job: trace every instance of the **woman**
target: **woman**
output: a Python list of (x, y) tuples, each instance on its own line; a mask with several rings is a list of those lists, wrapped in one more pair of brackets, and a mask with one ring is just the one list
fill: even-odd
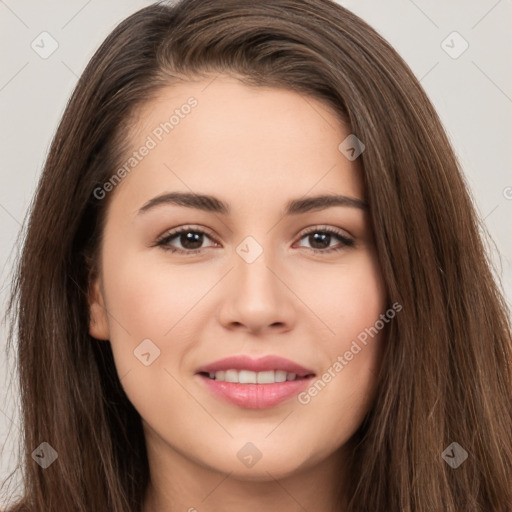
[(144, 8), (121, 23), (97, 51), (81, 77), (60, 123), (38, 188), (12, 296), (11, 311), (16, 319), (25, 440), (25, 495), (12, 511), (96, 510), (153, 512), (183, 510), (446, 511), (512, 511), (512, 345), (505, 303), (495, 282), (479, 234), (479, 225), (458, 164), (435, 111), (411, 71), (390, 45), (358, 17), (330, 0), (212, 1), (186, 0), (171, 6), (161, 3)]

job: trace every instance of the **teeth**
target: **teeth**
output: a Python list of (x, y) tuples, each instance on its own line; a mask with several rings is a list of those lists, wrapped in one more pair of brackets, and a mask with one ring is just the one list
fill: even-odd
[(255, 372), (247, 370), (239, 370), (231, 369), (226, 371), (210, 372), (209, 377), (215, 380), (235, 383), (248, 384), (270, 384), (278, 382), (291, 381), (296, 380), (297, 376), (295, 373), (288, 373), (282, 370)]
[(275, 372), (275, 381), (278, 382), (283, 382), (287, 380), (287, 373), (286, 371), (278, 370), (276, 371)]
[(263, 373), (257, 374), (255, 372), (244, 370), (240, 370), (242, 371), (237, 372), (238, 376), (238, 382), (244, 384), (251, 384), (262, 383), (258, 380), (262, 374)]
[(226, 370), (225, 373), (225, 379), (223, 379), (227, 382), (239, 382), (238, 371), (234, 370)]

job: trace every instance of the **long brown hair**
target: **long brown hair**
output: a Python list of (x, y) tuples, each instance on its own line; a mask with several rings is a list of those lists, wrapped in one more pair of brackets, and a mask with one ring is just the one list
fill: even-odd
[[(94, 340), (89, 334), (87, 291), (110, 197), (99, 201), (92, 192), (111, 178), (127, 149), (123, 144), (134, 112), (159, 90), (179, 80), (228, 72), (250, 85), (287, 88), (333, 106), (339, 117), (366, 146), (360, 158), (376, 246), (390, 302), (399, 302), (404, 308), (390, 325), (375, 401), (357, 433), (351, 465), (347, 511), (483, 512), (512, 510), (512, 339), (507, 309), (479, 233), (483, 226), (477, 217), (458, 163), (439, 119), (417, 79), (395, 50), (374, 30), (354, 14), (330, 0), (184, 0), (172, 5), (161, 2), (142, 9), (120, 23), (96, 52), (80, 78), (56, 132), (35, 196), (9, 305), (12, 343), (17, 333), (17, 357), (24, 431), (23, 470), (24, 496), (15, 510), (140, 512), (150, 474), (140, 417), (125, 395), (115, 369), (109, 342)], [(59, 453), (56, 462), (43, 470), (30, 455), (45, 440)], [(454, 470), (441, 455), (455, 441), (469, 454), (467, 460)]]

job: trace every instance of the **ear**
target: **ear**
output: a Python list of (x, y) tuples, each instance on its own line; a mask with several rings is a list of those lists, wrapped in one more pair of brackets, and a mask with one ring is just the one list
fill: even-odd
[(90, 282), (89, 291), (89, 311), (90, 315), (89, 332), (92, 337), (101, 340), (108, 340), (110, 336), (107, 312), (101, 288), (101, 284), (99, 276), (95, 275)]

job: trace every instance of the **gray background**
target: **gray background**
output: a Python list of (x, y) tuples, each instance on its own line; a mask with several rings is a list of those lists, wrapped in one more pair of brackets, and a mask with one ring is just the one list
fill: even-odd
[[(433, 0), (348, 0), (339, 2), (367, 21), (395, 47), (416, 74), (439, 113), (462, 165), (479, 211), (496, 245), (489, 246), (509, 304), (512, 298), (512, 241), (510, 235), (510, 221), (512, 214), (511, 133), (512, 129), (511, 0), (454, 0), (441, 2)], [(150, 1), (62, 0), (26, 1), (0, 0), (0, 40), (2, 45), (0, 72), (1, 167), (0, 178), (0, 303), (3, 316), (14, 254), (13, 246), (33, 194), (52, 136), (79, 75), (97, 47), (118, 22)], [(4, 353), (6, 326), (2, 323), (0, 343), (0, 482), (13, 467), (13, 451), (19, 438), (18, 397), (16, 387), (7, 389), (8, 375), (12, 370), (14, 361), (5, 361)], [(46, 30), (58, 45), (54, 53), (44, 59), (32, 47), (32, 43), (41, 52), (51, 49), (49, 36), (39, 36)], [(464, 39), (469, 46), (459, 57), (453, 58), (465, 46)], [(449, 35), (457, 31), (463, 39)]]

